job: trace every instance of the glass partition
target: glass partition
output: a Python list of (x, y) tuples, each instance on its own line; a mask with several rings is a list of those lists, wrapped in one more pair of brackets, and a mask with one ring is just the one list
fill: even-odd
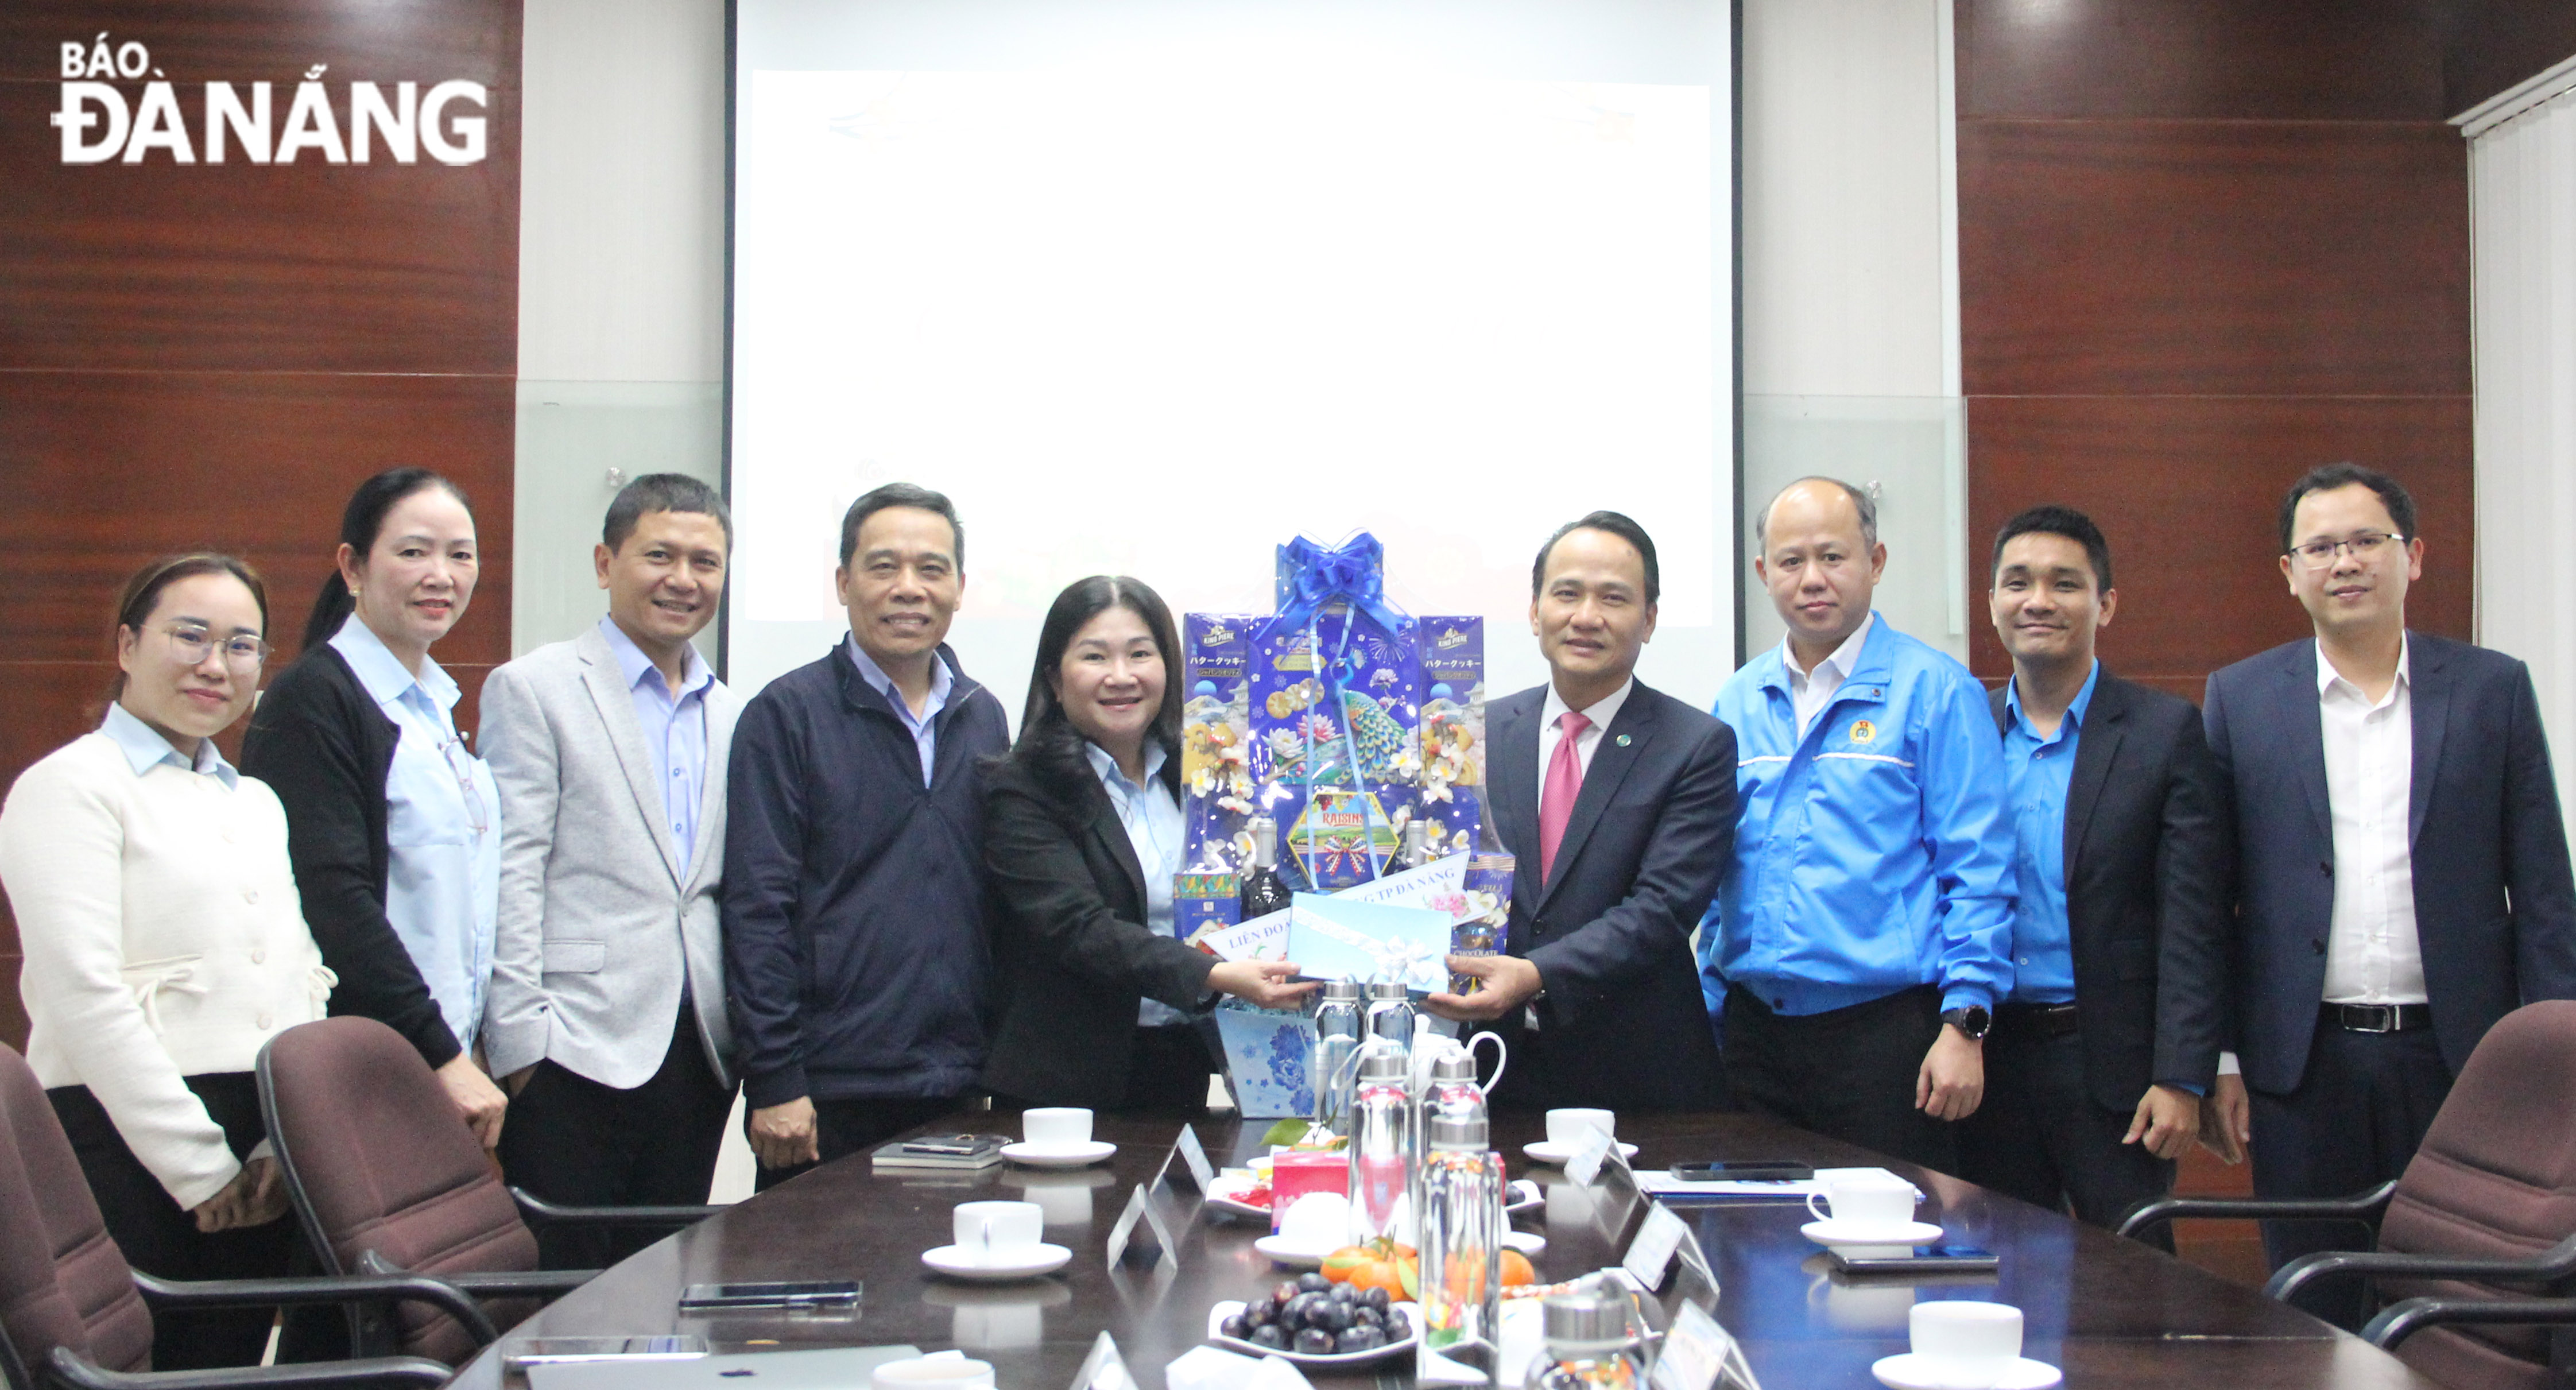
[(1785, 628), (1751, 567), (1753, 523), (1774, 492), (1802, 476), (1829, 475), (1868, 490), (1878, 502), (1880, 540), (1888, 549), (1887, 569), (1875, 596), (1875, 609), (1901, 630), (1966, 661), (1969, 629), (1969, 558), (1966, 552), (1963, 403), (1959, 398), (1756, 395), (1743, 396), (1745, 527), (1743, 650), (1748, 656), (1780, 643)]
[[(608, 504), (627, 481), (647, 473), (678, 472), (721, 486), (722, 388), (717, 382), (584, 382), (523, 380), (518, 383), (512, 622), (513, 655), (572, 636), (606, 612), (606, 597), (594, 578), (593, 553)], [(722, 617), (702, 633), (696, 643), (710, 662), (717, 660)]]

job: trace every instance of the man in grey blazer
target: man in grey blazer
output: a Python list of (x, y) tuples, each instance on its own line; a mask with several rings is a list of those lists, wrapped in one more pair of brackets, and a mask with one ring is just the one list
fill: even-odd
[[(507, 1180), (551, 1201), (597, 1206), (705, 1202), (734, 1090), (719, 920), (728, 758), (738, 704), (689, 643), (718, 610), (732, 535), (724, 502), (701, 481), (662, 473), (630, 482), (611, 505), (594, 563), (611, 610), (594, 628), (498, 667), (481, 690), (481, 745), (502, 793), (501, 903), (484, 1037), (490, 1069), (514, 1094), (499, 1156)], [(662, 1233), (541, 1232), (542, 1255), (550, 1267), (600, 1267)]]

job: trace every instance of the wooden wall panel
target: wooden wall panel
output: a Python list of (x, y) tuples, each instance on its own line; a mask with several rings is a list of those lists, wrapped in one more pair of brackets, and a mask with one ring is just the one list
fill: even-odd
[(440, 655), (447, 661), (507, 660), (515, 384), (509, 376), (404, 376), (297, 373), (154, 373), (0, 372), (0, 463), (20, 504), (0, 512), (0, 548), (42, 560), (22, 574), (21, 601), (0, 610), (0, 649), (17, 659), (96, 659), (105, 651), (101, 626), (116, 586), (134, 566), (160, 552), (211, 545), (250, 557), (269, 582), (276, 642), (291, 652), (336, 546), (340, 508), (357, 481), (386, 466), (429, 466), (455, 479), (474, 501), (483, 556), (475, 601)]
[[(339, 510), (358, 479), (386, 465), (415, 462), (450, 474), (475, 498), (485, 561), (476, 603), (439, 655), (468, 691), (459, 721), (470, 725), (482, 675), (507, 656), (515, 401), (520, 11), (518, 0), (238, 0), (186, 7), (150, 0), (22, 0), (0, 9), (0, 344), (0, 524), (23, 601), (0, 611), (0, 679), (12, 693), (0, 729), (0, 783), (91, 724), (107, 678), (113, 587), (140, 561), (167, 550), (212, 545), (245, 553), (270, 579), (272, 637), (289, 660), (335, 544)], [(315, 68), (346, 139), (352, 81), (483, 84), (486, 132), (481, 161), (330, 163), (307, 151), (292, 165), (177, 163), (158, 150), (137, 163), (66, 165), (49, 117), (61, 104), (60, 44), (106, 32), (112, 45), (139, 41), (175, 90), (194, 153), (203, 154), (205, 82), (272, 83), (273, 130), (283, 131), (298, 83)], [(20, 1043), (14, 924), (0, 915), (0, 1039)], [(115, 83), (138, 106), (143, 82)]]
[[(2014, 511), (2043, 501), (2072, 505), (2095, 517), (2112, 546), (2121, 608), (2100, 642), (2103, 660), (2127, 677), (2153, 681), (2197, 701), (2206, 673), (2217, 664), (2308, 634), (2309, 625), (2278, 570), (2277, 503), (2288, 482), (2316, 463), (2346, 458), (2391, 472), (2416, 496), (2427, 549), (2425, 577), (2410, 590), (2409, 619), (2420, 629), (2465, 640), (2472, 634), (2472, 505), (2469, 403), (2464, 397), (2374, 398), (2080, 396), (1974, 398), (1969, 404), (1972, 536), (1989, 538)], [(1972, 631), (1972, 665), (1981, 672), (2007, 673), (2010, 662), (1987, 623)], [(1981, 587), (1989, 543), (1976, 549)]]
[(2078, 393), (2376, 395), (2461, 394), (2467, 392), (2469, 344), (2466, 163), (2457, 132), (2439, 123), (1989, 120), (1962, 122), (1958, 142), (1964, 382), (1969, 395)]
[(2106, 3), (2069, 3), (2065, 0), (1959, 0), (1955, 10), (1958, 41), (1958, 110), (1962, 120), (1999, 116), (2074, 118), (2209, 117), (2213, 118), (2435, 120), (2443, 118), (2443, 57), (2432, 15), (2415, 0), (2117, 0)]
[(2467, 0), (2458, 6), (2445, 48), (2445, 114), (2455, 116), (2576, 54), (2576, 5), (2564, 0)]

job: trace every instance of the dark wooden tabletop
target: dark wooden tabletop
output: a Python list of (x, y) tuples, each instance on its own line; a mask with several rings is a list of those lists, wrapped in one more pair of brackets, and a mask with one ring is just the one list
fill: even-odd
[[(1063, 1390), (1101, 1329), (1111, 1331), (1144, 1390), (1155, 1390), (1167, 1361), (1201, 1342), (1212, 1302), (1252, 1297), (1290, 1276), (1252, 1249), (1267, 1224), (1206, 1209), (1186, 1186), (1167, 1190), (1167, 1209), (1181, 1222), (1177, 1270), (1104, 1265), (1104, 1241), (1133, 1189), (1163, 1166), (1179, 1125), (1102, 1118), (1095, 1133), (1121, 1146), (1109, 1163), (1063, 1173), (1004, 1166), (968, 1175), (874, 1173), (864, 1155), (824, 1167), (661, 1242), (569, 1294), (504, 1337), (699, 1332), (720, 1348), (911, 1343), (928, 1350), (960, 1348), (995, 1365), (1000, 1390)], [(1802, 1206), (1774, 1202), (1687, 1207), (1719, 1280), (1718, 1320), (1742, 1339), (1766, 1390), (1864, 1390), (1872, 1361), (1907, 1349), (1909, 1307), (1920, 1298), (1994, 1299), (2023, 1309), (2027, 1355), (2063, 1366), (2068, 1388), (2141, 1386), (2440, 1389), (2360, 1339), (2145, 1247), (1961, 1182), (1755, 1117), (1621, 1116), (1620, 1137), (1639, 1144), (1638, 1168), (1720, 1158), (1786, 1158), (1828, 1167), (1886, 1163), (1928, 1194), (1920, 1218), (1945, 1226), (1945, 1240), (1981, 1245), (2003, 1257), (1996, 1280), (1918, 1285), (1841, 1278), (1797, 1228), (1809, 1219)], [(1516, 1222), (1549, 1238), (1536, 1263), (1542, 1279), (1564, 1279), (1615, 1263), (1641, 1215), (1612, 1177), (1587, 1190), (1520, 1156), (1520, 1144), (1543, 1135), (1538, 1117), (1504, 1117), (1494, 1127), (1513, 1171), (1547, 1187), (1547, 1207)], [(1051, 1277), (1016, 1284), (966, 1286), (929, 1273), (919, 1254), (950, 1242), (951, 1208), (962, 1201), (1025, 1198), (1047, 1205), (1046, 1239), (1074, 1250), (1074, 1261)], [(706, 1281), (825, 1278), (864, 1280), (865, 1296), (855, 1317), (681, 1317), (674, 1308), (681, 1287)], [(1198, 1121), (1200, 1139), (1220, 1165), (1257, 1154), (1264, 1122)], [(944, 1119), (930, 1129), (1017, 1133), (1017, 1116), (978, 1113)], [(454, 1383), (474, 1388), (500, 1385), (498, 1352), (487, 1349)], [(1316, 1377), (1318, 1385), (1375, 1383), (1375, 1377)], [(1678, 1307), (1679, 1284), (1667, 1284), (1665, 1303)]]

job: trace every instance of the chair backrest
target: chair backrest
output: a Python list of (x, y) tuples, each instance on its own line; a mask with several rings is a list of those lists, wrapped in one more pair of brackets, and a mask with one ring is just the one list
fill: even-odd
[[(338, 1017), (287, 1028), (263, 1047), (256, 1066), (268, 1130), (296, 1212), (318, 1257), (330, 1273), (354, 1273), (368, 1250), (407, 1270), (433, 1274), (535, 1269), (537, 1246), (482, 1146), (462, 1123), (440, 1082), (411, 1045), (382, 1023), (360, 1017)], [(447, 1315), (420, 1304), (402, 1304), (394, 1312), (401, 1351), (456, 1363), (475, 1350), (473, 1339)]]
[[(2486, 1034), (2461, 1072), (2392, 1198), (2380, 1232), (2382, 1250), (2481, 1258), (2528, 1258), (2576, 1234), (2576, 1000), (2528, 1004), (2503, 1018)], [(2493, 1386), (2540, 1384), (2550, 1345), (2545, 1328), (2462, 1326), (2429, 1328), (2400, 1343), (2399, 1355), (2446, 1384)], [(2382, 1281), (2381, 1294), (2388, 1300), (2425, 1295), (2474, 1298), (2528, 1298), (2535, 1289), (2434, 1281)]]
[(153, 1326), (123, 1255), (109, 1233), (72, 1148), (40, 1083), (18, 1051), (0, 1047), (0, 1165), (0, 1335), (0, 1371), (18, 1385), (31, 1387), (56, 1346), (66, 1347), (113, 1371), (148, 1370)]

